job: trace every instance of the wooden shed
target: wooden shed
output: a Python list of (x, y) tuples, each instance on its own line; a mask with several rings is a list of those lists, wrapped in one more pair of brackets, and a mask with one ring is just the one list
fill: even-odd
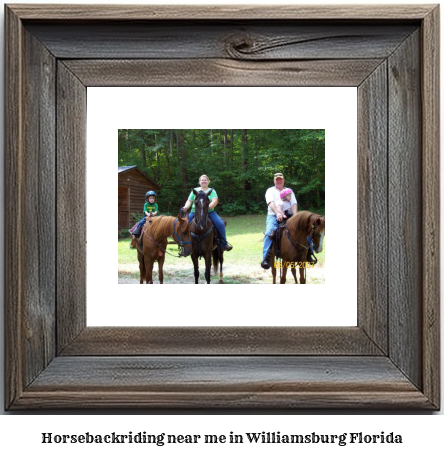
[(147, 174), (141, 170), (136, 166), (126, 166), (124, 167), (118, 167), (118, 228), (119, 230), (131, 227), (138, 220), (134, 220), (131, 214), (142, 214), (144, 205), (146, 192), (153, 190), (157, 193), (161, 188), (156, 182), (149, 178)]

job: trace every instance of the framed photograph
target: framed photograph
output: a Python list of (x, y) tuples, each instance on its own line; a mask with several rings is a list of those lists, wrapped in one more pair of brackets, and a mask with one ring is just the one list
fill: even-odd
[[(5, 10), (6, 56), (6, 279), (6, 409), (103, 408), (275, 408), (440, 409), (439, 160), (439, 7), (434, 5), (372, 6), (321, 6), (237, 7), (37, 5), (8, 5)], [(156, 322), (156, 307), (143, 319), (115, 324), (90, 319), (89, 311), (97, 302), (104, 317), (112, 307), (129, 308), (126, 300), (104, 298), (109, 279), (91, 282), (88, 269), (103, 267), (90, 262), (89, 245), (93, 242), (107, 250), (101, 235), (109, 223), (115, 236), (115, 218), (107, 219), (107, 194), (97, 220), (88, 212), (89, 191), (102, 183), (100, 168), (88, 165), (91, 153), (115, 164), (103, 142), (91, 148), (90, 106), (97, 88), (109, 90), (108, 99), (118, 98), (119, 90), (137, 88), (172, 92), (201, 88), (257, 90), (285, 89), (284, 99), (295, 88), (352, 88), (356, 92), (357, 146), (353, 172), (337, 172), (336, 181), (357, 183), (354, 213), (340, 197), (328, 210), (340, 216), (330, 222), (329, 259), (341, 273), (334, 281), (339, 290), (349, 288), (350, 276), (356, 275), (356, 324), (300, 324), (294, 310), (279, 311), (272, 296), (258, 301), (272, 324), (255, 323), (253, 318), (226, 320), (222, 302), (213, 321), (196, 322), (203, 311), (187, 309), (187, 295), (201, 295), (206, 300), (216, 293), (184, 285), (186, 294), (166, 285), (157, 300), (158, 309), (172, 301), (184, 303), (181, 313), (193, 315), (185, 324), (172, 318)], [(174, 106), (174, 99), (166, 93), (164, 103), (183, 113), (184, 123), (161, 128), (214, 128), (203, 124), (188, 126), (186, 105)], [(215, 290), (227, 289), (227, 303), (242, 312), (243, 296), (228, 284)], [(345, 292), (323, 297), (329, 308), (342, 310)], [(302, 293), (296, 288), (259, 285), (266, 288)], [(321, 299), (313, 292), (305, 307)], [(150, 128), (122, 124), (117, 128)], [(117, 149), (118, 129), (114, 129), (114, 145)], [(334, 256), (333, 245), (342, 246)], [(116, 283), (115, 264), (111, 281)], [(255, 124), (254, 128), (277, 128)]]
[[(326, 215), (332, 222), (331, 237), (341, 239), (342, 211), (327, 211), (337, 201), (347, 208), (349, 223), (347, 243), (357, 244), (357, 113), (357, 89), (353, 87), (93, 87), (87, 89), (88, 107), (87, 168), (93, 171), (87, 173), (87, 325), (96, 326), (287, 326), (289, 319), (297, 318), (297, 326), (355, 326), (357, 322), (357, 251), (355, 247), (347, 253), (347, 288), (341, 287), (342, 270), (326, 262), (326, 245), (312, 256), (314, 265), (305, 271), (307, 287), (301, 287), (294, 299), (277, 299), (271, 269), (261, 268), (267, 215), (266, 190), (274, 187), (274, 170), (283, 171), (282, 183), (296, 194), (299, 214), (296, 221), (309, 213)], [(194, 299), (186, 285), (195, 283), (193, 256), (179, 257), (176, 243), (171, 242), (166, 249), (158, 243), (168, 241), (167, 232), (160, 232), (158, 226), (167, 226), (172, 234), (175, 220), (204, 172), (219, 197), (215, 211), (226, 223), (226, 237), (233, 249), (222, 254), (222, 266), (216, 274), (211, 270), (211, 285), (223, 280), (224, 286), (209, 295), (211, 305), (204, 299)], [(164, 252), (163, 285), (147, 292), (140, 286), (139, 258), (143, 258), (143, 244), (131, 249), (128, 228), (140, 220), (147, 190), (156, 192), (159, 214), (146, 226), (147, 256)], [(115, 245), (115, 231), (103, 230), (97, 243), (97, 227), (103, 225), (103, 196), (118, 202), (107, 220), (119, 225), (118, 258), (114, 249), (103, 249), (103, 245)], [(222, 129), (204, 128), (215, 123), (223, 125), (227, 118), (232, 125), (256, 128)], [(343, 244), (339, 242), (328, 245), (333, 258), (342, 256)], [(204, 255), (199, 261), (200, 283), (206, 283)], [(228, 98), (243, 109), (213, 109), (225, 105)], [(159, 265), (154, 263), (152, 278), (155, 285), (159, 284)], [(186, 120), (181, 109), (174, 109), (163, 100), (174, 99), (174, 106), (186, 106)], [(203, 128), (167, 129), (161, 127), (190, 124)], [(287, 269), (287, 284), (295, 284), (290, 265)], [(332, 295), (341, 300), (341, 306), (330, 306)], [(278, 266), (275, 270), (278, 284), (283, 274)], [(269, 313), (269, 302), (274, 302), (275, 312)], [(348, 179), (338, 180), (337, 176), (347, 172)], [(116, 158), (119, 162), (118, 182), (116, 182)], [(299, 243), (307, 243), (305, 229)], [(300, 282), (300, 273), (295, 266), (296, 279)], [(107, 150), (106, 158), (96, 151)], [(101, 185), (95, 185), (98, 171)], [(208, 258), (211, 262), (212, 250), (207, 249)], [(173, 299), (177, 294), (183, 296), (182, 300)], [(129, 222), (129, 215), (135, 214), (135, 219)], [(115, 281), (116, 263), (119, 275)], [(310, 128), (317, 125), (325, 128)]]

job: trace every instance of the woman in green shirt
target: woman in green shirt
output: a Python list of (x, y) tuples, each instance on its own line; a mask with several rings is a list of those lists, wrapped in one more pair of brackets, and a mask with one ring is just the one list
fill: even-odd
[[(212, 192), (208, 195), (210, 202), (208, 213), (209, 218), (218, 232), (221, 245), (223, 250), (228, 251), (232, 250), (232, 246), (228, 244), (226, 237), (226, 233), (225, 226), (223, 222), (215, 211), (214, 209), (218, 203), (218, 199), (216, 191), (213, 188)], [(183, 208), (186, 212), (192, 205), (191, 211), (189, 215), (189, 222), (191, 223), (195, 215), (195, 209), (194, 202), (195, 196), (193, 192), (191, 192)], [(209, 185), (210, 181), (207, 175), (202, 175), (199, 179), (200, 188), (199, 186), (194, 189), (198, 192), (202, 190), (206, 192), (209, 190)]]

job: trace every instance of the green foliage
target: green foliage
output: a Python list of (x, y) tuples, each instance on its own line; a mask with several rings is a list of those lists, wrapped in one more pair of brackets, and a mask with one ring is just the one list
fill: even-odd
[(223, 207), (222, 214), (225, 215), (229, 216), (242, 215), (246, 213), (247, 211), (246, 205), (242, 203), (235, 202), (233, 203), (229, 203), (224, 205)]
[(158, 196), (159, 211), (163, 214), (177, 215), (178, 211), (184, 204), (191, 189), (197, 187), (200, 175), (207, 174), (211, 181), (210, 186), (215, 188), (219, 197), (219, 205), (217, 211), (229, 215), (264, 213), (266, 209), (264, 197), (267, 188), (273, 185), (273, 174), (280, 171), (285, 175), (286, 185), (294, 191), (301, 207), (325, 207), (325, 129), (308, 129), (292, 130), (278, 129), (258, 130), (254, 129), (172, 130), (167, 129), (139, 130), (123, 129), (118, 131), (118, 166), (136, 165), (161, 186)]
[(122, 229), (118, 231), (118, 239), (125, 239), (131, 236), (128, 229)]

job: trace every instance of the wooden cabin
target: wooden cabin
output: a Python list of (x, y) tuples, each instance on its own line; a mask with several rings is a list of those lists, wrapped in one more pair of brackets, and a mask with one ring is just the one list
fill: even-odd
[(118, 230), (129, 228), (139, 220), (135, 220), (132, 214), (142, 214), (145, 201), (145, 195), (149, 190), (153, 190), (157, 193), (161, 188), (156, 182), (149, 178), (147, 174), (141, 170), (136, 166), (127, 166), (123, 167), (118, 167)]

